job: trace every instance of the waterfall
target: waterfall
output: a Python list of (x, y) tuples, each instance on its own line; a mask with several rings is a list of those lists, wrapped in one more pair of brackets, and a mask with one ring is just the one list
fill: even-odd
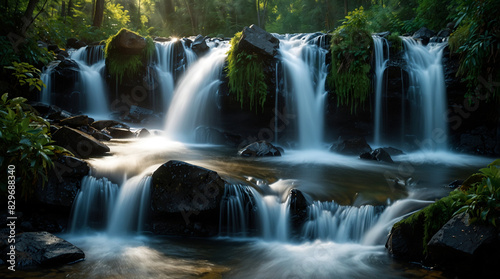
[(409, 83), (408, 97), (412, 104), (412, 108), (411, 117), (413, 121), (412, 127), (416, 129), (414, 132), (420, 146), (426, 145), (426, 149), (434, 150), (446, 150), (447, 146), (447, 121), (446, 112), (447, 104), (445, 83), (442, 62), (442, 56), (444, 48), (447, 43), (429, 43), (426, 47), (409, 37), (403, 37), (405, 49), (405, 59), (407, 60), (410, 85)]
[(45, 87), (42, 87), (41, 94), (41, 102), (45, 103), (46, 104), (52, 104), (52, 96), (51, 96), (54, 89), (53, 88), (52, 79), (52, 75), (54, 68), (58, 65), (55, 63), (51, 63), (46, 68), (41, 75), (40, 78), (45, 85)]
[(366, 205), (360, 207), (348, 206), (342, 206), (334, 202), (323, 202), (315, 201), (308, 209), (309, 219), (303, 227), (303, 236), (307, 239), (318, 239), (334, 241), (339, 243), (352, 242), (358, 243), (363, 236), (376, 222), (379, 216), (376, 206)]
[(313, 43), (309, 36), (299, 35), (280, 38), (280, 47), (279, 51), (284, 70), (284, 93), (295, 105), (298, 121), (299, 147), (303, 149), (320, 149), (323, 142), (324, 116), (324, 111), (326, 92), (325, 87), (325, 83), (327, 75), (327, 66), (325, 62), (327, 50), (320, 47)]
[(174, 92), (174, 96), (168, 110), (165, 129), (168, 138), (191, 143), (194, 139), (194, 132), (196, 127), (207, 123), (210, 113), (209, 108), (216, 107), (215, 100), (212, 100), (219, 88), (221, 75), (229, 45), (225, 42), (216, 47), (212, 47), (208, 53), (199, 59), (192, 65), (187, 70), (179, 82)]
[(99, 230), (106, 229), (109, 235), (121, 235), (133, 232), (139, 232), (143, 230), (149, 208), (150, 196), (150, 180), (151, 182), (150, 170), (133, 177), (127, 180), (119, 187), (104, 177), (99, 179), (92, 176), (87, 176), (82, 179), (82, 185), (73, 205), (71, 217), (70, 232), (75, 233), (84, 232), (90, 229)]
[(383, 113), (382, 102), (384, 90), (383, 82), (384, 80), (384, 74), (389, 58), (389, 46), (386, 39), (378, 36), (377, 35), (373, 35), (375, 58), (375, 79), (374, 84), (375, 90), (375, 110), (374, 133), (374, 146), (380, 146), (381, 142), (381, 133), (383, 121), (382, 122)]
[[(167, 42), (156, 42), (156, 65), (155, 69), (158, 77), (162, 101), (162, 107), (161, 111), (167, 110), (171, 102), (174, 93), (175, 75), (176, 72), (184, 73), (189, 66), (198, 58), (191, 48), (185, 46), (185, 42), (174, 39)], [(181, 69), (175, 69), (177, 56), (182, 56), (183, 58), (179, 62)], [(176, 51), (176, 46), (180, 45), (182, 46), (182, 53), (177, 53), (180, 51)]]
[(79, 65), (80, 83), (80, 90), (85, 99), (80, 101), (86, 104), (82, 108), (87, 113), (94, 115), (99, 115), (107, 117), (109, 113), (109, 109), (104, 78), (103, 78), (102, 73), (105, 67), (105, 62), (104, 57), (103, 46), (87, 46), (79, 49), (71, 54), (70, 58), (74, 60)]
[(289, 201), (287, 200), (282, 203), (279, 196), (273, 195), (262, 196), (259, 192), (249, 186), (233, 185), (226, 185), (224, 195), (221, 202), (220, 224), (219, 233), (222, 236), (238, 236), (247, 237), (250, 230), (254, 230), (258, 236), (266, 240), (271, 240), (286, 241), (290, 238)]
[(87, 176), (82, 179), (81, 188), (74, 201), (71, 217), (70, 232), (73, 233), (81, 232), (90, 229), (99, 229), (106, 225), (110, 217), (110, 210), (114, 205), (118, 192), (118, 185), (111, 182), (106, 178), (97, 179), (97, 178), (91, 176)]

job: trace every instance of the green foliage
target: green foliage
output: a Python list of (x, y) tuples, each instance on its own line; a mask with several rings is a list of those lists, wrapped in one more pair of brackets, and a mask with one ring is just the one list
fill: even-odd
[[(50, 124), (42, 118), (36, 115), (31, 111), (31, 107), (25, 103), (26, 99), (21, 97), (12, 99), (8, 99), (8, 94), (6, 93), (0, 98), (0, 144), (2, 148), (0, 152), (0, 163), (2, 170), (6, 170), (9, 165), (15, 165), (16, 185), (20, 186), (20, 190), (21, 196), (27, 199), (33, 193), (36, 182), (42, 182), (44, 185), (48, 179), (48, 170), (54, 165), (50, 157), (58, 153), (70, 153), (62, 147), (54, 145), (49, 135)], [(4, 185), (2, 181), (2, 190), (6, 190)]]
[(335, 89), (338, 105), (346, 105), (351, 107), (351, 113), (355, 113), (360, 105), (363, 105), (367, 98), (370, 90), (370, 82), (368, 75), (370, 68), (370, 60), (373, 42), (371, 35), (367, 30), (367, 17), (364, 12), (362, 6), (346, 16), (344, 23), (333, 32), (331, 49), (332, 55), (332, 68), (328, 80), (331, 87)]
[(369, 19), (370, 30), (374, 32), (388, 31), (393, 32), (400, 32), (403, 22), (399, 19), (396, 6), (376, 5), (372, 5), (368, 11), (367, 10), (367, 15)]
[(491, 224), (495, 226), (497, 221), (500, 217), (500, 159), (496, 160), (487, 166), (489, 167), (480, 169), (480, 174), (475, 174), (475, 180), (482, 178), (479, 182), (474, 183), (467, 190), (463, 189), (467, 195), (467, 199), (462, 207), (454, 213), (457, 214), (464, 212), (469, 214), (470, 220), (469, 218), (470, 223), (478, 222), (482, 223)]
[(254, 107), (256, 111), (259, 105), (263, 110), (267, 94), (267, 87), (263, 70), (263, 66), (257, 54), (251, 54), (238, 50), (238, 43), (243, 33), (239, 32), (231, 39), (231, 48), (228, 53), (227, 62), (228, 64), (226, 68), (229, 81), (229, 88), (231, 93), (236, 93), (236, 99), (240, 102), (242, 109), (246, 103), (251, 111)]
[(455, 52), (460, 54), (460, 65), (458, 71), (458, 75), (467, 83), (468, 89), (467, 97), (473, 98), (477, 95), (485, 95), (500, 102), (500, 86), (495, 86), (494, 83), (500, 81), (500, 70), (498, 66), (498, 61), (500, 58), (500, 1), (492, 0), (477, 1), (471, 0), (461, 0), (461, 5), (459, 6), (456, 20), (459, 27), (450, 37), (452, 48)]
[(391, 33), (388, 37), (387, 35), (387, 39), (390, 43), (390, 47), (395, 51), (393, 52), (397, 52), (401, 51), (402, 47), (402, 39), (400, 38), (400, 34), (397, 32), (393, 33)]
[(41, 91), (42, 87), (45, 87), (45, 84), (41, 81), (40, 76), (40, 70), (33, 66), (25, 62), (13, 62), (11, 66), (7, 66), (3, 68), (15, 71), (11, 74), (17, 79), (19, 86), (23, 86), (27, 85), (29, 88), (29, 92), (36, 88), (39, 91)]
[(419, 0), (418, 3), (419, 4), (416, 10), (416, 15), (417, 21), (420, 21), (422, 25), (437, 32), (442, 29), (446, 27), (450, 13), (454, 10), (456, 1), (442, 0)]
[(118, 36), (123, 32), (132, 32), (139, 36), (141, 35), (124, 28), (122, 28), (119, 32), (114, 35), (109, 37), (106, 41), (105, 53), (107, 70), (110, 74), (115, 76), (121, 82), (124, 77), (132, 77), (137, 75), (143, 68), (147, 61), (155, 51), (155, 45), (153, 40), (149, 37), (145, 38), (146, 42), (146, 48), (139, 54), (124, 54), (120, 52), (116, 45)]

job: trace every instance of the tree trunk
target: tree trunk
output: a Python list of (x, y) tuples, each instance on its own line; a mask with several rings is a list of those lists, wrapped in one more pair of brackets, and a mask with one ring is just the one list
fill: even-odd
[(61, 6), (62, 4), (61, 9), (60, 16), (63, 18), (65, 18), (66, 14), (66, 2), (64, 1), (62, 1)]
[(23, 24), (20, 31), (22, 37), (24, 37), (25, 34), (29, 27), (33, 21), (33, 14), (36, 7), (39, 2), (39, 0), (30, 0), (22, 18)]
[(173, 1), (174, 0), (164, 0), (164, 13), (162, 13), (164, 20), (164, 21), (167, 26), (169, 25), (173, 25), (174, 23), (174, 18), (173, 16), (175, 11), (175, 7)]
[(66, 14), (68, 17), (72, 17), (73, 16), (72, 12), (72, 8), (73, 4), (72, 5), (72, 0), (69, 0), (67, 7), (67, 12)]
[(192, 35), (196, 35), (196, 19), (193, 10), (194, 3), (193, 2), (189, 0), (185, 0), (185, 3), (190, 17), (192, 29)]
[(102, 26), (104, 11), (104, 0), (96, 0), (95, 5), (94, 15), (93, 22), (93, 26), (100, 28)]
[(344, 12), (347, 17), (348, 14), (348, 0), (344, 0)]

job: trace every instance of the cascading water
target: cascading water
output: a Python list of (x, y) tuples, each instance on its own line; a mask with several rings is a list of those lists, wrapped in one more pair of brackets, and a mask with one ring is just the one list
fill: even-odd
[(209, 52), (194, 63), (184, 74), (175, 90), (174, 96), (168, 110), (165, 131), (168, 138), (185, 142), (192, 142), (194, 139), (194, 132), (196, 127), (200, 125), (206, 124), (210, 115), (209, 107), (216, 107), (216, 105), (211, 106), (215, 101), (211, 102), (211, 98), (214, 98), (221, 82), (221, 76), (224, 63), (229, 47), (228, 43), (221, 43), (220, 45), (211, 47)]
[(72, 59), (78, 64), (80, 77), (80, 90), (85, 99), (81, 101), (86, 104), (84, 107), (84, 111), (89, 114), (107, 117), (109, 113), (109, 108), (107, 98), (105, 82), (102, 75), (105, 65), (103, 46), (90, 46), (86, 47), (83, 47), (72, 53), (70, 57)]
[(375, 79), (374, 83), (375, 91), (375, 109), (374, 132), (374, 146), (380, 146), (381, 142), (381, 135), (383, 120), (382, 122), (383, 112), (383, 107), (382, 103), (384, 90), (384, 73), (387, 67), (387, 63), (389, 59), (389, 46), (386, 39), (378, 36), (377, 35), (373, 35), (375, 58)]
[(42, 81), (45, 85), (46, 86), (42, 88), (41, 93), (41, 102), (48, 104), (52, 104), (52, 100), (51, 95), (53, 91), (52, 76), (52, 75), (54, 68), (58, 65), (55, 63), (50, 63), (43, 72), (40, 77)]
[(279, 50), (284, 70), (284, 92), (293, 103), (296, 108), (298, 123), (299, 145), (301, 149), (317, 149), (321, 148), (323, 142), (324, 116), (325, 98), (327, 94), (325, 87), (325, 83), (327, 75), (327, 66), (325, 61), (328, 51), (314, 44), (310, 36), (298, 35), (293, 36), (285, 36), (280, 39), (280, 46)]
[(414, 121), (412, 125), (413, 131), (419, 142), (425, 144), (427, 149), (432, 151), (441, 150), (446, 150), (447, 146), (447, 133), (446, 112), (447, 104), (445, 83), (442, 62), (442, 56), (444, 48), (448, 43), (429, 43), (426, 47), (409, 37), (403, 37), (405, 49), (405, 57), (407, 64), (410, 81), (408, 93), (408, 97), (412, 103), (412, 109), (411, 116)]
[(162, 111), (167, 110), (171, 102), (174, 92), (174, 73), (177, 69), (174, 69), (176, 56), (176, 46), (180, 44), (182, 47), (182, 55), (183, 57), (179, 63), (183, 73), (196, 59), (196, 55), (191, 48), (186, 47), (185, 42), (175, 39), (167, 42), (156, 43), (156, 54), (157, 64), (155, 68), (158, 77), (162, 100)]

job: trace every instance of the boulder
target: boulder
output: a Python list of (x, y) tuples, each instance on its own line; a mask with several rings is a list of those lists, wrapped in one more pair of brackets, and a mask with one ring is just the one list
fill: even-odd
[(135, 132), (136, 137), (142, 138), (151, 136), (151, 134), (148, 129), (144, 128), (141, 129)]
[(307, 209), (310, 204), (306, 199), (302, 192), (297, 189), (291, 189), (289, 193), (290, 205), (289, 209), (290, 213), (291, 227), (295, 234), (300, 234), (302, 228), (308, 217)]
[(131, 138), (135, 137), (135, 134), (131, 131), (129, 129), (123, 128), (109, 127), (104, 130), (107, 131), (108, 131), (112, 138), (118, 138), (116, 139), (122, 138), (120, 139), (127, 138)]
[(59, 124), (62, 126), (68, 126), (73, 128), (77, 128), (81, 126), (87, 126), (89, 121), (89, 119), (87, 115), (79, 115), (75, 116), (67, 118), (60, 120)]
[(79, 49), (80, 48), (86, 46), (86, 43), (75, 38), (68, 38), (66, 43), (66, 47), (69, 48)]
[(219, 207), (220, 199), (224, 191), (224, 180), (214, 171), (179, 161), (172, 160), (159, 167), (152, 175), (152, 207), (154, 211), (163, 212), (172, 212), (195, 211), (209, 210)]
[(115, 45), (117, 51), (123, 54), (134, 55), (141, 54), (144, 49), (146, 48), (147, 44), (145, 38), (135, 33), (125, 29), (123, 29), (116, 35), (118, 36), (114, 39)]
[(404, 260), (419, 262), (424, 258), (424, 249), (422, 244), (422, 240), (424, 236), (424, 214), (420, 214), (414, 225), (406, 223), (398, 223), (392, 227), (390, 234), (385, 246), (390, 254), (396, 258)]
[(378, 148), (370, 152), (366, 152), (361, 154), (360, 157), (362, 159), (375, 160), (381, 162), (394, 163), (391, 157), (388, 152), (387, 152), (382, 148)]
[(126, 120), (124, 121), (128, 121), (136, 123), (141, 123), (141, 122), (146, 120), (154, 115), (154, 111), (149, 109), (133, 105), (130, 108), (129, 112), (124, 119)]
[(341, 143), (334, 144), (330, 147), (330, 151), (346, 155), (359, 155), (367, 152), (371, 152), (371, 148), (366, 141), (364, 137), (355, 137), (357, 138), (347, 139), (340, 142)]
[(437, 34), (433, 31), (425, 27), (423, 27), (414, 33), (412, 37), (417, 40), (421, 40), (424, 45), (425, 45), (429, 42), (430, 38), (436, 35)]
[(401, 150), (391, 147), (383, 147), (382, 149), (385, 151), (391, 156), (404, 155), (404, 152)]
[[(429, 257), (432, 262), (439, 265), (458, 270), (462, 272), (477, 272), (476, 267), (478, 263), (482, 263), (489, 262), (496, 265), (500, 260), (500, 255), (498, 255), (499, 242), (497, 229), (491, 225), (469, 224), (469, 215), (462, 213), (451, 218), (431, 239), (427, 244)], [(491, 265), (489, 269), (494, 269)]]
[(97, 130), (101, 130), (108, 127), (131, 128), (129, 126), (120, 122), (113, 120), (99, 120), (92, 123), (91, 126), (97, 129)]
[(279, 149), (270, 143), (269, 143), (265, 141), (258, 141), (260, 142), (255, 142), (246, 146), (238, 151), (238, 155), (244, 157), (253, 157), (274, 156), (281, 156), (281, 153)]
[(70, 209), (76, 196), (81, 186), (81, 181), (84, 176), (88, 175), (90, 168), (88, 164), (84, 161), (70, 156), (60, 156), (54, 162), (54, 167), (50, 170), (48, 182), (44, 185), (37, 185), (35, 192), (35, 196), (38, 202), (46, 205), (63, 207)]
[[(21, 269), (30, 268), (38, 266), (57, 266), (76, 262), (85, 259), (85, 255), (83, 251), (77, 247), (65, 240), (49, 233), (44, 231), (45, 232), (25, 232), (16, 235), (16, 244), (15, 242), (16, 254), (16, 269)], [(2, 247), (2, 253), (1, 257), (6, 261), (7, 252), (9, 252), (7, 247)]]
[(256, 25), (252, 25), (249, 27), (245, 27), (242, 32), (242, 36), (238, 44), (238, 50), (243, 51), (250, 53), (255, 53), (262, 56), (267, 57), (273, 57), (277, 54), (277, 50), (279, 46), (279, 40), (271, 34)]
[(56, 141), (57, 144), (69, 150), (74, 154), (81, 158), (87, 158), (97, 156), (101, 156), (110, 151), (109, 147), (92, 137), (78, 130), (68, 127), (63, 127), (55, 132), (51, 138)]
[(93, 127), (89, 125), (85, 126), (82, 126), (77, 129), (91, 136), (100, 141), (109, 141), (113, 138), (112, 137), (106, 129), (104, 129), (101, 131), (100, 131)]
[(194, 40), (191, 45), (191, 49), (199, 56), (201, 56), (205, 54), (209, 49), (208, 45), (206, 43), (206, 39), (204, 36), (200, 35), (198, 35)]
[(447, 28), (440, 30), (437, 34), (436, 36), (441, 38), (445, 38), (450, 36), (452, 32), (451, 29)]

